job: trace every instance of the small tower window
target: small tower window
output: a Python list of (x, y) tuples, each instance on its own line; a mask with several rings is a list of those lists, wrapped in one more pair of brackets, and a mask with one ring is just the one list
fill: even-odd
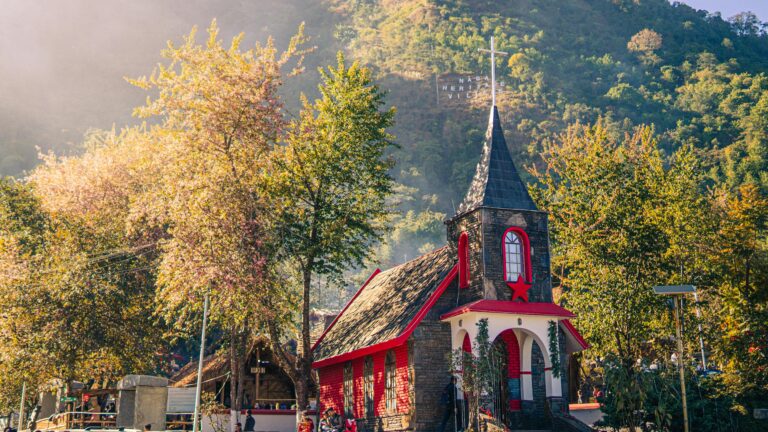
[(459, 284), (460, 288), (467, 288), (469, 285), (470, 276), (469, 271), (469, 257), (468, 236), (466, 232), (462, 232), (459, 237), (458, 246), (459, 277)]
[(386, 353), (385, 370), (385, 388), (386, 386), (385, 398), (386, 410), (391, 413), (395, 412), (397, 408), (397, 376), (396, 357), (394, 351), (391, 350)]
[(520, 278), (525, 279), (523, 255), (523, 246), (520, 238), (514, 231), (507, 231), (505, 235), (504, 242), (505, 248), (504, 252), (505, 256), (505, 274), (507, 282), (517, 282)]

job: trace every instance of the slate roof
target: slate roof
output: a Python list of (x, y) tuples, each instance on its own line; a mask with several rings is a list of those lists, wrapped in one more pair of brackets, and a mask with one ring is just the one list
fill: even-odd
[(392, 340), (402, 335), (455, 265), (455, 258), (447, 245), (413, 260), (374, 275), (355, 296), (313, 348), (315, 362), (328, 359)]
[(506, 143), (497, 108), (493, 106), (491, 110), (486, 138), (476, 172), (466, 196), (458, 208), (457, 216), (471, 211), (481, 207), (489, 207), (522, 210), (538, 210), (529, 194), (526, 186), (520, 177), (513, 162)]

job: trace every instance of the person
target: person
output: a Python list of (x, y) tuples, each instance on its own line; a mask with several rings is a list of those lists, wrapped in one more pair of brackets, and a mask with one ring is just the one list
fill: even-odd
[(302, 418), (298, 428), (298, 432), (314, 432), (314, 423), (310, 417), (305, 411), (302, 415)]
[(343, 425), (340, 417), (332, 406), (325, 411), (324, 419), (320, 421), (320, 428), (321, 432), (341, 432), (343, 429)]
[(237, 422), (236, 424), (235, 431), (233, 432), (243, 432), (242, 429), (242, 424), (239, 422)]
[(593, 397), (594, 397), (596, 402), (601, 402), (600, 400), (603, 396), (604, 395), (602, 391), (599, 387), (595, 386), (593, 392)]
[(345, 431), (343, 432), (358, 432), (358, 429), (356, 424), (356, 420), (353, 415), (348, 415), (345, 419), (344, 423), (345, 427)]
[(255, 424), (255, 419), (253, 416), (253, 412), (250, 410), (248, 410), (247, 413), (248, 414), (245, 421), (245, 432), (254, 432)]
[(449, 382), (446, 386), (441, 397), (444, 408), (444, 414), (440, 430), (441, 432), (445, 432), (446, 426), (451, 417), (455, 417), (456, 401), (457, 390), (456, 383), (456, 377), (452, 375)]
[(151, 424), (145, 424), (144, 428), (144, 432), (147, 432), (151, 430)]

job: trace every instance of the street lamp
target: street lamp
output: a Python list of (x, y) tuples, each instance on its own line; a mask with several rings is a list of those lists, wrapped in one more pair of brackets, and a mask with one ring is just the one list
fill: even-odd
[(201, 426), (198, 422), (198, 418), (200, 411), (203, 366), (205, 350), (206, 329), (208, 316), (210, 289), (206, 294), (204, 302), (204, 307), (202, 327), (201, 333), (200, 350), (198, 365), (197, 382), (196, 386), (195, 399), (193, 423), (193, 432), (199, 432)]
[(653, 286), (654, 294), (661, 295), (668, 295), (672, 296), (674, 302), (675, 322), (678, 351), (677, 362), (680, 379), (683, 412), (684, 428), (684, 432), (689, 432), (687, 402), (684, 367), (683, 352), (682, 331), (680, 317), (682, 305), (682, 299), (683, 295), (691, 293), (695, 294), (696, 290), (693, 285), (676, 285), (672, 286)]

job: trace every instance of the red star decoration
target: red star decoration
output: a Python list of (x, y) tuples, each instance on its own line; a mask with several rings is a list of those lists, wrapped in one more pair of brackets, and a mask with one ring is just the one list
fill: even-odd
[(532, 285), (530, 283), (526, 283), (520, 275), (517, 281), (513, 283), (508, 283), (508, 286), (513, 290), (512, 301), (521, 298), (523, 301), (528, 302), (528, 291)]

